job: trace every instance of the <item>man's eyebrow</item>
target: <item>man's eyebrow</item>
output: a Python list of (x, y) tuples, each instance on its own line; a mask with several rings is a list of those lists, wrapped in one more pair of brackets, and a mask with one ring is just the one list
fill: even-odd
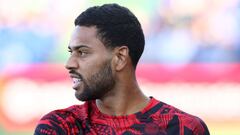
[(70, 50), (76, 50), (82, 48), (91, 48), (85, 45), (77, 45), (72, 47), (68, 46), (69, 51)]

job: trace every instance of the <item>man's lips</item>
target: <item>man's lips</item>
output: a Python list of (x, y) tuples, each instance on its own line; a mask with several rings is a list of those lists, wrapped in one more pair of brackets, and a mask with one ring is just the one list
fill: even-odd
[(77, 78), (72, 78), (74, 84), (79, 83), (81, 82), (79, 81), (83, 81), (81, 79)]
[(71, 76), (73, 83), (73, 89), (78, 90), (76, 89), (80, 88), (80, 86), (82, 83), (82, 79), (76, 76), (72, 75)]
[(70, 74), (70, 77), (73, 78), (77, 78), (82, 80), (81, 77), (81, 76), (74, 74)]
[(78, 73), (72, 70), (70, 70), (69, 73), (70, 77), (73, 78), (78, 78), (82, 80), (82, 76)]
[(69, 72), (71, 79), (72, 77), (73, 85), (73, 89), (77, 90), (80, 86), (82, 82), (82, 76), (79, 74), (73, 71), (71, 71)]

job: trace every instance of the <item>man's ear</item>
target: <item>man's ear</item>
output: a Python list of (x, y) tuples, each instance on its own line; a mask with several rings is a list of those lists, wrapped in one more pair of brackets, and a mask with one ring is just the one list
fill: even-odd
[(127, 46), (122, 46), (114, 48), (114, 52), (113, 65), (116, 71), (119, 71), (123, 69), (127, 64), (129, 57), (129, 50)]

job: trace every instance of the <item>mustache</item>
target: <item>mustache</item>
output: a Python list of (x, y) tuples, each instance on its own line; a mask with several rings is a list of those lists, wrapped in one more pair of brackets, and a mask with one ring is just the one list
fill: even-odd
[(76, 75), (81, 79), (83, 79), (82, 75), (76, 71), (75, 70), (71, 70), (70, 69), (69, 74), (73, 74)]

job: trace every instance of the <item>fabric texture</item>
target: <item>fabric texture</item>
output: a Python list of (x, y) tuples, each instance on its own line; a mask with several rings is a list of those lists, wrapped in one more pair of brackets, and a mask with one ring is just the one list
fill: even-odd
[(53, 111), (42, 117), (37, 126), (35, 130), (35, 135), (209, 135), (208, 129), (205, 123), (199, 118), (195, 116), (186, 113), (172, 106), (157, 100), (151, 97), (151, 99), (147, 106), (144, 109), (137, 113), (125, 116), (112, 116), (101, 113), (98, 109), (95, 101), (88, 101), (81, 105), (76, 105), (69, 107), (65, 109), (57, 110)]

